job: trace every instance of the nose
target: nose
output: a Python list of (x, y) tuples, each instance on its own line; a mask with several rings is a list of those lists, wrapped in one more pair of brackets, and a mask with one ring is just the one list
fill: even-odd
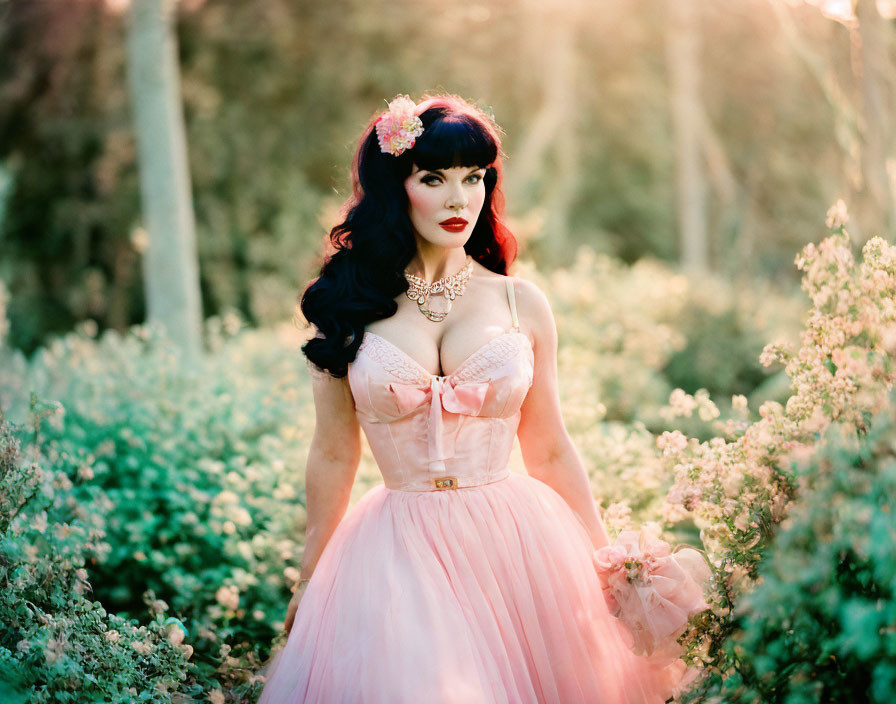
[(468, 203), (468, 199), (464, 195), (462, 187), (458, 185), (451, 189), (451, 191), (446, 202), (446, 208), (459, 211), (466, 207)]

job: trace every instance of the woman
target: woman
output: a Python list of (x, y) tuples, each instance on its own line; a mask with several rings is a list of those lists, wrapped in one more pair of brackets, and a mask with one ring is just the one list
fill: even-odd
[[(353, 162), (353, 194), (330, 237), (336, 249), (302, 297), (301, 309), (318, 333), (303, 346), (311, 372), (317, 420), (306, 472), (308, 521), (300, 584), (287, 611), (288, 641), (269, 669), (261, 704), (361, 702), (419, 703), (663, 703), (686, 676), (683, 661), (649, 662), (632, 654), (618, 622), (609, 612), (591, 559), (594, 550), (608, 544), (584, 468), (562, 422), (556, 375), (557, 330), (547, 299), (533, 283), (507, 275), (517, 247), (503, 220), (499, 129), (486, 114), (456, 96), (436, 95), (416, 105), (406, 96), (397, 97), (365, 130)], [(384, 478), (345, 516), (361, 450), (362, 428)], [(510, 472), (506, 463), (517, 435), (528, 475)]]

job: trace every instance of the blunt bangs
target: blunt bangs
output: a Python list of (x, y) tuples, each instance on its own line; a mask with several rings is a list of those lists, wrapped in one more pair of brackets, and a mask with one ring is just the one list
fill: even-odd
[(429, 170), (444, 169), (454, 167), (488, 167), (496, 160), (498, 148), (493, 138), (483, 123), (471, 116), (454, 114), (436, 119), (424, 129), (423, 133), (416, 141), (412, 150), (413, 162), (421, 169)]

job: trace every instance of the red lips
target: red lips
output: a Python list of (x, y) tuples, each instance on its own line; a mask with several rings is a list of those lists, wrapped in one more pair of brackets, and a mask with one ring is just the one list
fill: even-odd
[(442, 228), (450, 232), (454, 232), (455, 233), (460, 232), (465, 228), (468, 223), (465, 219), (457, 217), (453, 217), (439, 223)]

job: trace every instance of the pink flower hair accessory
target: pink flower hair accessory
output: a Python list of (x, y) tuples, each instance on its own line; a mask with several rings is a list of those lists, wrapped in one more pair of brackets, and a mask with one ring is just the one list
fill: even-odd
[(382, 152), (397, 156), (407, 149), (413, 146), (417, 137), (423, 133), (422, 121), (415, 113), (416, 105), (406, 93), (397, 96), (388, 105), (388, 110), (376, 121), (375, 128), (380, 148)]

